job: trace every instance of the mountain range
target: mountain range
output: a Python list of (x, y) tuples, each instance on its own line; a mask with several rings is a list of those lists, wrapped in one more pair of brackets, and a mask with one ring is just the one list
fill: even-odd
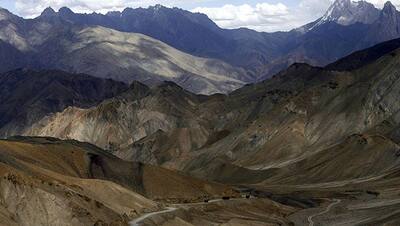
[[(323, 17), (314, 22), (288, 32), (265, 33), (244, 29), (229, 30), (220, 28), (204, 14), (193, 13), (176, 8), (167, 8), (159, 5), (146, 9), (140, 8), (136, 9), (128, 8), (121, 12), (110, 12), (105, 15), (99, 14), (77, 14), (66, 8), (61, 8), (59, 12), (49, 9), (44, 15), (59, 18), (77, 24), (87, 26), (99, 25), (121, 31), (141, 33), (157, 39), (185, 52), (199, 56), (220, 59), (234, 65), (248, 69), (256, 73), (255, 77), (272, 75), (288, 66), (292, 63), (301, 61), (319, 66), (332, 62), (350, 53), (373, 45), (381, 42), (400, 37), (397, 28), (399, 24), (398, 20), (399, 14), (391, 3), (387, 2), (382, 10), (377, 9), (372, 4), (365, 1), (355, 2), (348, 0), (336, 0), (328, 10)], [(376, 38), (365, 34), (379, 34)], [(286, 62), (277, 62), (276, 58), (282, 58), (278, 60)], [(316, 48), (317, 45), (323, 47), (321, 53), (321, 48)]]
[[(2, 9), (5, 19), (0, 21), (0, 36), (2, 41), (1, 45), (4, 50), (5, 67), (0, 69), (4, 72), (11, 69), (20, 67), (34, 69), (55, 69), (67, 71), (74, 73), (84, 73), (103, 78), (110, 78), (128, 83), (137, 80), (144, 82), (149, 85), (157, 84), (165, 80), (170, 80), (178, 83), (184, 87), (198, 93), (208, 94), (218, 92), (228, 92), (240, 87), (251, 81), (251, 76), (245, 70), (231, 66), (219, 60), (195, 57), (177, 50), (159, 41), (137, 33), (126, 33), (98, 26), (89, 27), (73, 24), (64, 19), (50, 18), (45, 14), (33, 20), (27, 20), (15, 16)], [(9, 63), (10, 59), (13, 63)]]
[(336, 0), (323, 17), (314, 22), (288, 32), (263, 33), (245, 29), (228, 30), (220, 28), (205, 15), (159, 5), (145, 9), (141, 8), (135, 9), (128, 8), (121, 12), (110, 12), (106, 14), (78, 14), (65, 7), (56, 12), (48, 7), (39, 17), (32, 19), (24, 19), (14, 15), (4, 9), (0, 10), (1, 19), (0, 24), (0, 73), (21, 67), (35, 69), (57, 69), (75, 73), (84, 73), (104, 78), (110, 78), (128, 83), (137, 80), (151, 86), (166, 80), (172, 81), (193, 92), (203, 94), (228, 93), (244, 85), (268, 78), (296, 62), (302, 62), (317, 66), (322, 66), (333, 62), (357, 50), (372, 46), (381, 42), (400, 37), (400, 14), (391, 3), (387, 2), (382, 10), (377, 9), (371, 4), (364, 1)]

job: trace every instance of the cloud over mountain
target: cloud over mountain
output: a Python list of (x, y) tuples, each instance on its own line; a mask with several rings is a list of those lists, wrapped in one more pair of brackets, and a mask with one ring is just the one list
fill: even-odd
[[(245, 27), (261, 31), (268, 31), (266, 32), (276, 31), (289, 30), (310, 22), (322, 16), (334, 1), (335, 0), (301, 0), (298, 4), (290, 7), (286, 4), (282, 3), (271, 4), (266, 2), (257, 4), (253, 6), (248, 4), (238, 5), (227, 4), (220, 7), (198, 7), (192, 10), (194, 12), (200, 12), (206, 14), (220, 26), (226, 28), (234, 28)], [(387, 0), (369, 0), (367, 1), (373, 3), (376, 7), (381, 8)], [(392, 2), (395, 6), (400, 7), (400, 0), (392, 0)]]
[(222, 27), (227, 28), (247, 27), (259, 30), (273, 30), (285, 24), (289, 21), (293, 19), (288, 7), (281, 3), (274, 4), (264, 3), (260, 3), (253, 6), (246, 4), (236, 6), (230, 4), (219, 7), (210, 8), (204, 7), (199, 7), (192, 10), (194, 12), (198, 12), (206, 14), (218, 24)]

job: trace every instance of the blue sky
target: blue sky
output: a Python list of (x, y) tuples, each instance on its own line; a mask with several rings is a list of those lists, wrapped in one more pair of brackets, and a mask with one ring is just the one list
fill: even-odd
[(15, 12), (15, 1), (13, 0), (0, 0), (0, 5), (1, 7), (9, 9), (11, 11)]
[[(0, 6), (7, 9), (20, 16), (30, 18), (38, 16), (46, 7), (50, 6), (56, 10), (63, 6), (67, 6), (76, 12), (87, 13), (95, 11), (101, 13), (113, 10), (121, 10), (126, 7), (146, 7), (151, 5), (160, 4), (167, 6), (174, 6), (195, 12), (200, 12), (206, 14), (220, 26), (226, 28), (232, 28), (245, 27), (261, 31), (268, 31), (289, 30), (300, 26), (317, 19), (322, 16), (334, 0), (0, 0)], [(378, 7), (382, 6), (386, 0), (367, 0)], [(400, 0), (391, 0), (395, 5), (400, 7)]]

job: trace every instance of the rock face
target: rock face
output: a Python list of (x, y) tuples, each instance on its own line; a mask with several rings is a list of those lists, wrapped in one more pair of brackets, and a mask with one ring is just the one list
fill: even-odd
[[(97, 107), (88, 109), (69, 108), (60, 113), (44, 118), (25, 130), (25, 134), (46, 136), (51, 134), (61, 138), (75, 139), (94, 143), (127, 160), (144, 162), (185, 171), (197, 176), (229, 183), (252, 183), (261, 182), (273, 175), (276, 168), (295, 167), (297, 162), (314, 157), (321, 152), (328, 153), (332, 146), (338, 145), (336, 149), (345, 152), (356, 148), (342, 149), (344, 144), (352, 147), (358, 142), (367, 142), (375, 145), (365, 147), (367, 155), (374, 155), (378, 143), (383, 143), (381, 152), (387, 152), (388, 156), (394, 153), (397, 146), (398, 135), (395, 130), (399, 124), (397, 114), (400, 106), (397, 101), (399, 66), (399, 47), (394, 48), (399, 42), (392, 41), (349, 56), (346, 61), (352, 69), (354, 64), (358, 70), (344, 70), (347, 66), (339, 62), (327, 68), (318, 68), (303, 64), (295, 64), (272, 79), (258, 84), (247, 86), (228, 95), (201, 96), (192, 94), (171, 83), (167, 83), (155, 88), (149, 88), (140, 84), (135, 84), (125, 93), (117, 97), (105, 101)], [(361, 55), (372, 61), (368, 64), (358, 64)], [(356, 179), (361, 175), (349, 173), (342, 179)], [(397, 161), (387, 161), (388, 166), (397, 167)], [(384, 166), (375, 171), (383, 174), (388, 170)], [(360, 133), (361, 139), (349, 139)], [(388, 52), (387, 48), (393, 48), (392, 52)], [(315, 182), (322, 179), (316, 177)], [(374, 176), (370, 174), (362, 176)]]
[(391, 2), (387, 2), (381, 12), (378, 19), (374, 23), (367, 34), (363, 41), (366, 45), (375, 44), (376, 41), (381, 42), (388, 40), (394, 39), (399, 37), (400, 31), (400, 12), (397, 11), (395, 7)]

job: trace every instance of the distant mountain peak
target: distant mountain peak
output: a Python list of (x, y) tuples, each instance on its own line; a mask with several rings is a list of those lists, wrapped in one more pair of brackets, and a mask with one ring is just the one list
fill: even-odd
[(329, 8), (328, 10), (315, 26), (313, 26), (310, 30), (319, 25), (329, 22), (334, 22), (338, 24), (346, 26), (357, 23), (371, 24), (379, 18), (379, 10), (372, 4), (365, 1), (338, 0), (336, 0)]
[(387, 1), (384, 6), (383, 10), (382, 11), (383, 14), (391, 15), (395, 15), (397, 12), (396, 7), (389, 1)]
[(123, 9), (124, 10), (120, 13), (123, 15), (127, 15), (132, 13), (135, 12), (135, 9), (134, 9), (130, 7), (125, 7), (127, 8)]
[(41, 14), (42, 18), (44, 16), (51, 16), (56, 15), (56, 11), (52, 8), (51, 7), (47, 7)]
[(395, 6), (389, 1), (387, 2), (386, 2), (380, 14), (379, 22), (379, 26), (382, 32), (383, 30), (385, 34), (390, 34), (388, 38), (397, 38), (399, 37), (400, 27), (400, 13), (397, 11)]
[(388, 1), (384, 4), (384, 8), (389, 7), (396, 9), (396, 8), (392, 3), (391, 1)]
[(123, 14), (119, 11), (110, 11), (106, 13), (106, 16), (115, 17), (121, 17), (122, 15)]
[(151, 9), (156, 10), (160, 10), (166, 8), (165, 6), (164, 8), (164, 6), (160, 4), (157, 4), (153, 6), (148, 7)]
[(67, 7), (64, 7), (60, 8), (58, 12), (59, 14), (69, 16), (67, 15), (72, 15), (76, 14), (69, 8)]

